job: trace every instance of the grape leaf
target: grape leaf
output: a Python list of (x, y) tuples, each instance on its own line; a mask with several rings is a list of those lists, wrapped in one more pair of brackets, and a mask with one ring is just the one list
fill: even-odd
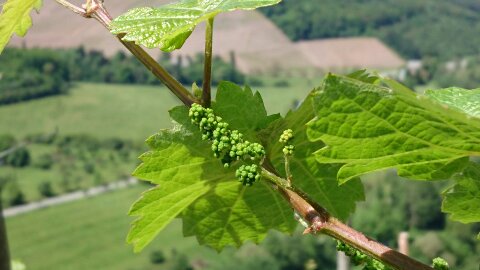
[(340, 166), (336, 164), (321, 164), (316, 161), (313, 152), (325, 145), (321, 142), (309, 142), (306, 133), (307, 128), (306, 124), (315, 117), (312, 101), (313, 97), (311, 93), (297, 110), (291, 111), (286, 115), (285, 119), (279, 120), (273, 123), (265, 132), (268, 136), (263, 139), (265, 145), (267, 145), (267, 153), (278, 172), (285, 176), (284, 159), (282, 149), (284, 145), (278, 141), (280, 136), (285, 129), (292, 129), (294, 136), (291, 142), (295, 147), (294, 155), (289, 160), (294, 185), (299, 188), (305, 191), (317, 202), (331, 214), (339, 219), (346, 220), (350, 214), (354, 212), (357, 201), (364, 200), (364, 192), (362, 184), (358, 178), (339, 187), (336, 177)]
[(342, 184), (357, 176), (370, 172), (396, 167), (400, 176), (422, 180), (446, 179), (463, 169), (468, 163), (469, 156), (480, 154), (480, 120), (467, 117), (465, 114), (446, 108), (428, 98), (420, 96), (397, 83), (389, 80), (384, 80), (391, 88), (384, 87), (337, 75), (328, 75), (314, 97), (314, 103), (317, 119), (311, 122), (307, 131), (309, 139), (313, 141), (322, 141), (327, 145), (315, 153), (318, 163), (339, 163), (343, 164), (338, 173), (337, 178)]
[(38, 11), (42, 4), (42, 0), (7, 0), (0, 14), (0, 54), (8, 43), (12, 35), (16, 34), (23, 37), (31, 26), (32, 22), (30, 15), (31, 11), (34, 9)]
[(134, 222), (127, 238), (128, 242), (134, 244), (136, 252), (142, 250), (162, 229), (195, 200), (209, 190), (209, 182), (218, 180), (215, 170), (211, 170), (212, 173), (204, 173), (203, 166), (217, 164), (210, 159), (192, 153), (197, 148), (204, 149), (205, 145), (197, 144), (198, 140), (192, 140), (187, 144), (185, 131), (171, 131), (165, 130), (149, 138), (146, 142), (152, 150), (139, 157), (143, 163), (136, 169), (133, 175), (144, 180), (150, 181), (158, 186), (146, 192), (132, 207), (129, 214), (142, 217)]
[(264, 239), (267, 233), (271, 229), (276, 229), (283, 232), (293, 232), (296, 226), (296, 222), (293, 217), (293, 213), (289, 205), (270, 187), (268, 182), (262, 181), (258, 182), (250, 187), (246, 187), (239, 185), (231, 174), (230, 180), (219, 184), (191, 206), (183, 213), (184, 231), (185, 236), (189, 236), (196, 235), (200, 244), (204, 244), (210, 246), (219, 251), (224, 247), (228, 245), (234, 245), (238, 247), (246, 240), (250, 240), (257, 243)]
[(453, 87), (449, 88), (436, 90), (428, 90), (424, 93), (428, 96), (431, 97), (437, 101), (450, 107), (458, 109), (472, 116), (480, 117), (480, 89), (469, 90), (460, 88)]
[(194, 29), (196, 25), (215, 16), (220, 13), (236, 10), (250, 10), (279, 3), (282, 0), (185, 0), (155, 8), (146, 7), (133, 9), (113, 20), (110, 26), (112, 34), (125, 34), (123, 39), (127, 41), (134, 41), (149, 48), (154, 48), (158, 47), (164, 51), (169, 52), (181, 48)]
[(222, 117), (226, 122), (230, 124), (231, 128), (236, 129), (243, 133), (251, 140), (255, 140), (256, 132), (266, 127), (271, 122), (279, 118), (279, 114), (268, 116), (264, 104), (263, 100), (259, 92), (253, 93), (250, 87), (246, 86), (243, 90), (240, 86), (230, 82), (221, 82), (217, 88), (216, 101), (212, 106), (216, 114)]
[[(265, 183), (260, 182), (249, 188), (245, 188), (235, 179), (234, 168), (225, 169), (218, 159), (213, 157), (208, 143), (201, 140), (201, 136), (196, 127), (192, 125), (188, 116), (188, 109), (184, 107), (177, 107), (171, 111), (171, 117), (177, 124), (174, 129), (162, 131), (146, 140), (150, 151), (141, 156), (143, 162), (133, 174), (141, 179), (147, 180), (158, 185), (145, 193), (132, 207), (130, 215), (139, 216), (132, 226), (127, 241), (133, 244), (135, 251), (141, 251), (171, 220), (180, 215), (184, 221), (184, 230), (187, 235), (196, 235), (199, 242), (219, 250), (228, 245), (239, 245), (247, 240), (259, 241), (264, 238), (269, 229), (276, 229), (283, 232), (291, 232), (295, 227), (295, 221), (288, 204)], [(216, 227), (207, 227), (213, 223)], [(216, 233), (210, 233), (214, 228)]]
[(351, 73), (347, 75), (347, 77), (361, 81), (367, 83), (376, 84), (381, 81), (381, 79), (378, 74), (377, 74), (365, 69), (361, 70), (358, 70)]
[(444, 200), (442, 204), (442, 210), (447, 213), (451, 214), (450, 218), (453, 220), (465, 223), (480, 222), (480, 164), (472, 163), (461, 173), (455, 176), (456, 184), (448, 189), (444, 193)]

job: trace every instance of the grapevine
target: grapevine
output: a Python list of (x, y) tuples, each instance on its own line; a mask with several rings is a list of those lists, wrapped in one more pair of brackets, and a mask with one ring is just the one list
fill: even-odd
[(357, 266), (362, 265), (364, 265), (363, 266), (362, 270), (394, 270), (391, 268), (386, 266), (382, 263), (381, 262), (370, 257), (364, 253), (355, 248), (348, 245), (342, 242), (337, 240), (337, 245), (336, 247), (338, 251), (341, 251), (345, 253), (351, 260), (353, 264)]
[(285, 144), (289, 142), (293, 137), (293, 131), (291, 129), (287, 129), (286, 131), (285, 129), (280, 137), (279, 142)]
[(289, 156), (293, 155), (293, 152), (295, 148), (293, 145), (289, 144), (288, 144), (293, 138), (293, 131), (290, 129), (288, 129), (284, 131), (280, 137), (279, 142), (286, 145), (284, 146), (283, 150), (282, 150), (285, 156)]
[(259, 180), (260, 176), (258, 172), (259, 167), (255, 164), (251, 164), (253, 165), (242, 165), (236, 172), (236, 176), (243, 185), (247, 186), (251, 186), (254, 182)]
[(448, 264), (445, 259), (438, 257), (434, 259), (432, 265), (435, 270), (448, 270), (450, 269)]
[[(189, 111), (189, 115), (192, 123), (199, 127), (202, 134), (202, 139), (207, 140), (211, 142), (211, 149), (215, 157), (220, 158), (226, 168), (230, 167), (231, 163), (238, 161), (260, 162), (265, 157), (265, 149), (261, 144), (248, 141), (243, 139), (244, 135), (237, 130), (231, 130), (228, 123), (224, 122), (222, 118), (214, 114), (213, 109), (209, 108), (204, 108), (201, 104), (193, 103)], [(260, 179), (259, 166), (255, 164), (243, 165), (236, 170), (236, 176), (243, 185), (249, 186)]]
[(280, 134), (279, 142), (284, 145), (282, 151), (284, 155), (285, 172), (287, 177), (287, 182), (290, 187), (292, 184), (292, 176), (290, 168), (290, 162), (289, 158), (293, 155), (295, 149), (294, 145), (289, 144), (293, 138), (293, 130), (291, 129), (285, 129), (281, 135)]
[[(328, 75), (320, 88), (313, 90), (307, 105), (291, 112), (282, 121), (268, 119), (267, 112), (249, 115), (245, 119), (259, 123), (256, 130), (262, 139), (278, 132), (282, 126), (294, 127), (295, 133), (300, 134), (303, 141), (296, 140), (297, 146), (303, 145), (295, 152), (292, 129), (284, 130), (279, 139), (263, 141), (264, 145), (246, 140), (240, 131), (231, 128), (229, 124), (210, 107), (210, 95), (213, 19), (218, 13), (241, 9), (252, 9), (281, 2), (278, 0), (225, 0), (185, 1), (154, 9), (137, 9), (112, 20), (101, 0), (87, 0), (85, 7), (77, 7), (66, 0), (55, 0), (83, 17), (96, 19), (119, 38), (121, 43), (134, 55), (188, 107), (190, 120), (200, 131), (201, 137), (225, 168), (236, 167), (235, 177), (245, 186), (251, 186), (262, 177), (269, 183), (254, 191), (270, 195), (264, 197), (279, 206), (277, 210), (285, 215), (293, 207), (295, 218), (306, 227), (305, 233), (323, 233), (337, 239), (337, 249), (344, 252), (364, 270), (433, 270), (449, 270), (448, 264), (441, 258), (434, 259), (432, 267), (419, 262), (368, 238), (331, 215), (340, 215), (330, 208), (335, 206), (336, 200), (325, 208), (299, 188), (293, 185), (290, 162), (295, 166), (295, 175), (299, 187), (306, 186), (307, 181), (316, 181), (327, 199), (338, 190), (320, 185), (335, 179), (344, 185), (368, 172), (396, 168), (400, 175), (422, 180), (445, 179), (460, 175), (467, 179), (457, 180), (456, 187), (447, 193), (446, 211), (458, 215), (457, 220), (468, 222), (478, 221), (477, 212), (457, 207), (465, 202), (475, 206), (476, 198), (455, 196), (469, 188), (469, 194), (478, 191), (467, 185), (477, 179), (477, 164), (467, 164), (469, 157), (480, 155), (478, 131), (480, 123), (427, 100), (418, 101), (420, 96), (391, 80), (369, 75), (362, 71), (346, 76)], [(264, 214), (275, 212), (263, 209), (255, 216), (256, 207), (270, 204), (264, 203), (255, 205), (250, 193), (237, 196), (228, 185), (219, 188), (216, 181), (211, 185), (200, 185), (223, 176), (216, 168), (203, 168), (204, 163), (195, 161), (214, 159), (203, 154), (193, 153), (184, 150), (199, 146), (190, 140), (190, 135), (179, 132), (167, 140), (168, 144), (152, 144), (154, 149), (143, 157), (144, 162), (137, 171), (142, 178), (160, 184), (140, 199), (132, 208), (131, 215), (138, 216), (127, 240), (141, 250), (172, 218), (181, 217), (190, 222), (191, 233), (204, 243), (220, 250), (228, 244), (241, 244), (244, 240), (262, 239), (266, 229), (273, 228), (289, 232), (289, 219), (278, 221)], [(207, 21), (204, 78), (202, 89), (195, 86), (193, 95), (137, 44), (160, 48), (166, 51), (180, 48), (200, 21)], [(285, 167), (285, 179), (277, 173), (282, 161), (270, 152), (267, 158), (266, 149), (275, 149), (281, 143)], [(220, 224), (221, 238), (211, 234), (211, 226), (195, 226), (200, 217), (212, 219), (205, 224)], [(260, 111), (264, 101), (258, 95), (259, 107), (251, 106), (252, 100), (238, 113)], [(325, 147), (304, 152), (304, 142), (323, 142)], [(209, 214), (220, 209), (231, 208), (226, 219)], [(219, 192), (214, 204), (209, 201), (208, 207), (201, 207), (211, 194), (211, 189)], [(164, 164), (158, 160), (169, 160), (172, 153), (177, 153), (178, 164)], [(376, 104), (375, 110), (383, 109), (372, 118), (372, 111), (365, 112), (372, 104)], [(424, 133), (439, 132), (435, 139), (425, 138)], [(466, 166), (470, 167), (472, 176), (461, 171)], [(406, 130), (404, 121), (417, 127)], [(380, 87), (371, 80), (380, 81), (388, 87)], [(186, 164), (192, 172), (190, 176), (183, 168)], [(226, 207), (224, 202), (240, 202)], [(433, 148), (424, 151), (425, 142)], [(281, 195), (283, 202), (276, 201), (276, 195)], [(153, 138), (162, 141), (163, 133)], [(145, 21), (154, 26), (145, 29)], [(391, 136), (392, 140), (384, 140), (385, 134)], [(395, 117), (409, 115), (400, 121)], [(411, 151), (402, 152), (406, 147), (398, 146), (408, 146)], [(171, 23), (164, 24), (165, 15)], [(329, 169), (335, 173), (334, 177), (328, 174)], [(298, 171), (297, 163), (305, 167)], [(353, 212), (351, 206), (343, 212)], [(217, 96), (216, 104), (223, 104)], [(172, 185), (179, 180), (183, 185)], [(393, 160), (390, 156), (402, 156)], [(182, 192), (174, 192), (180, 186)], [(188, 190), (191, 184), (196, 187)], [(373, 135), (367, 138), (363, 134)], [(159, 217), (157, 213), (166, 213)], [(254, 226), (256, 222), (263, 226)]]

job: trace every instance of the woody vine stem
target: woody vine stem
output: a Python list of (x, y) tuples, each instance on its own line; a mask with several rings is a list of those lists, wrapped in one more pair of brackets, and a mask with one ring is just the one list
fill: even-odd
[[(304, 232), (314, 234), (323, 233), (343, 242), (382, 262), (393, 269), (404, 270), (433, 270), (433, 268), (415, 260), (367, 237), (333, 217), (322, 207), (312, 200), (303, 192), (290, 183), (290, 179), (282, 179), (270, 164), (267, 156), (261, 171), (263, 178), (270, 182), (272, 189), (276, 191), (289, 203), (292, 208), (309, 226)], [(202, 100), (198, 100), (181, 84), (152, 58), (144, 49), (132, 42), (122, 41), (123, 35), (116, 35), (119, 40), (135, 57), (139, 59), (148, 70), (167, 86), (167, 87), (185, 106), (189, 107), (194, 103), (202, 104), (206, 107), (210, 107), (211, 99), (210, 83), (211, 79), (212, 42), (213, 30), (213, 18), (207, 21), (206, 34), (204, 76)], [(105, 7), (102, 0), (87, 0), (86, 4), (81, 7), (76, 6), (65, 0), (55, 0), (61, 5), (86, 18), (94, 18), (108, 29), (112, 19)]]

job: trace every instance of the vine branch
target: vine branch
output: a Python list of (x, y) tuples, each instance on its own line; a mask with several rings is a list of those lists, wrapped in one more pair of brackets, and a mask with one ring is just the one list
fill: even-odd
[(210, 107), (211, 103), (211, 85), (212, 63), (213, 39), (213, 30), (214, 18), (210, 18), (207, 22), (206, 27), (205, 45), (204, 64), (204, 74), (202, 90), (203, 89), (202, 99), (204, 107)]
[[(176, 96), (187, 106), (190, 106), (197, 101), (190, 92), (179, 82), (165, 69), (161, 66), (143, 49), (135, 43), (122, 40), (123, 34), (121, 34), (116, 36), (122, 44), (154, 75)], [(100, 22), (105, 27), (108, 29), (112, 19), (108, 12), (105, 8), (101, 0), (87, 0), (86, 4), (81, 8), (74, 5), (65, 0), (54, 0), (63, 6), (84, 17), (89, 18), (93, 18)]]
[(67, 1), (63, 0), (56, 0), (58, 3), (75, 13), (76, 13), (84, 17), (88, 17), (87, 16), (85, 11), (86, 10), (73, 4)]
[(282, 183), (289, 182), (264, 168), (262, 168), (262, 175), (276, 186), (275, 188), (290, 205), (310, 226), (304, 233), (322, 233), (344, 242), (356, 248), (391, 267), (398, 270), (433, 270), (433, 268), (377, 242), (369, 238), (338, 220), (330, 215), (325, 209), (309, 198), (306, 194), (292, 186), (288, 187)]

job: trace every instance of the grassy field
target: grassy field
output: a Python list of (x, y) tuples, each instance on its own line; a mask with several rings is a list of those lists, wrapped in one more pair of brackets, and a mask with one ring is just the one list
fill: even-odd
[[(0, 130), (4, 133), (9, 133), (18, 138), (31, 134), (44, 133), (52, 133), (57, 127), (60, 135), (71, 134), (89, 134), (101, 139), (114, 137), (137, 140), (143, 140), (161, 128), (169, 127), (168, 110), (179, 103), (173, 95), (164, 87), (125, 85), (89, 84), (84, 83), (76, 85), (68, 95), (45, 98), (11, 105), (0, 106)], [(302, 100), (312, 88), (309, 83), (299, 80), (294, 80), (289, 87), (277, 88), (270, 86), (263, 87), (259, 90), (264, 98), (267, 109), (271, 112), (286, 112), (291, 106), (294, 100)]]
[[(86, 134), (98, 139), (119, 138), (132, 141), (140, 144), (150, 135), (162, 128), (170, 127), (170, 120), (168, 114), (169, 109), (179, 104), (175, 97), (164, 87), (125, 85), (114, 85), (79, 83), (72, 89), (68, 95), (51, 97), (10, 105), (0, 106), (0, 133), (8, 133), (19, 139), (32, 134), (47, 134), (57, 129), (60, 136), (80, 134)], [(33, 201), (41, 198), (37, 187), (43, 182), (51, 182), (55, 193), (62, 193), (61, 180), (66, 178), (58, 164), (54, 164), (51, 169), (45, 170), (30, 166), (21, 169), (4, 167), (0, 168), (0, 176), (5, 175), (14, 176), (27, 201)], [(292, 107), (295, 101), (301, 101), (312, 88), (313, 83), (299, 79), (291, 79), (287, 87), (276, 87), (272, 86), (280, 79), (264, 79), (266, 86), (258, 88), (264, 99), (267, 109), (270, 113), (285, 112)], [(140, 152), (131, 154), (129, 161), (105, 162), (96, 166), (100, 175), (95, 176), (102, 179), (103, 183), (127, 177), (135, 166), (135, 158)], [(81, 164), (76, 161), (68, 176), (71, 181), (79, 183), (80, 189), (95, 185), (94, 175), (86, 173)], [(43, 154), (56, 152), (54, 146), (33, 144), (29, 146), (33, 164), (40, 159)]]
[(27, 266), (27, 270), (51, 270), (55, 269), (70, 270), (100, 269), (104, 270), (151, 269), (163, 269), (150, 263), (149, 256), (152, 250), (163, 250), (168, 257), (172, 248), (191, 255), (191, 259), (213, 257), (217, 254), (212, 250), (199, 246), (194, 238), (183, 238), (181, 231), (181, 223), (177, 221), (168, 226), (153, 243), (140, 254), (134, 254), (131, 246), (127, 245), (125, 241), (131, 219), (126, 216), (129, 206), (147, 186), (141, 186), (117, 191), (86, 200), (79, 201), (50, 208), (7, 219), (8, 234), (13, 258), (23, 261)]
[(77, 84), (68, 95), (52, 97), (15, 104), (0, 107), (0, 125), (2, 129), (7, 131), (17, 137), (40, 133), (52, 133), (57, 127), (60, 135), (71, 134), (91, 134), (98, 138), (107, 138), (116, 137), (129, 139), (142, 140), (148, 135), (165, 126), (169, 123), (168, 116), (165, 112), (176, 103), (174, 98), (166, 89), (156, 87), (89, 84)]
[[(0, 171), (0, 176), (13, 176), (24, 195), (27, 202), (39, 200), (43, 198), (40, 193), (38, 188), (40, 184), (47, 182), (51, 183), (54, 194), (65, 193), (62, 180), (68, 177), (69, 185), (76, 187), (73, 189), (86, 189), (90, 187), (110, 182), (129, 178), (136, 165), (135, 162), (120, 161), (112, 162), (105, 162), (100, 165), (96, 165), (96, 174), (88, 174), (82, 167), (82, 163), (77, 161), (74, 167), (69, 171), (68, 175), (63, 175), (61, 166), (54, 164), (52, 168), (48, 170), (37, 168), (33, 166), (22, 168), (2, 167)], [(33, 155), (33, 160), (37, 156), (35, 147), (31, 151)], [(8, 188), (4, 191), (8, 193)], [(51, 149), (54, 147), (45, 147)]]

